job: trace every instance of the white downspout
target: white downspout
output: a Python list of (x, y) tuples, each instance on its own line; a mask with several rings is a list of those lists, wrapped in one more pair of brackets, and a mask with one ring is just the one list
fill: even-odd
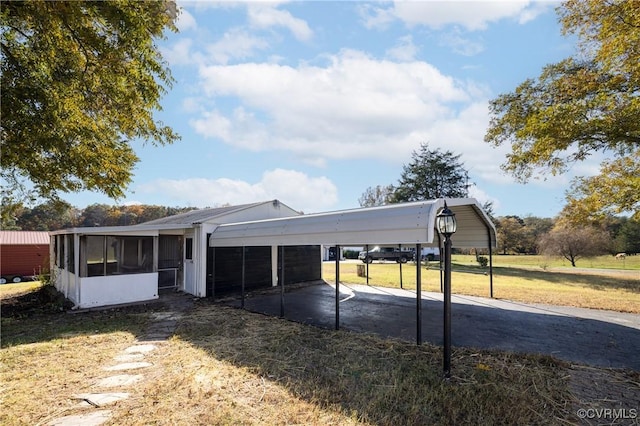
[[(74, 254), (74, 260), (73, 258), (74, 266), (74, 281), (75, 285), (79, 290), (81, 285), (80, 274), (80, 238), (79, 234), (73, 234)], [(78, 294), (80, 295), (80, 291)]]
[(276, 244), (275, 246), (271, 246), (271, 262), (272, 280), (272, 284), (273, 288), (278, 286), (278, 247)]

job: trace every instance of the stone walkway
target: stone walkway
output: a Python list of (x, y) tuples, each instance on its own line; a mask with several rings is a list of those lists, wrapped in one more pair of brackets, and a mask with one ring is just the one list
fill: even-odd
[(145, 369), (153, 367), (152, 363), (145, 361), (145, 357), (150, 353), (159, 349), (173, 334), (178, 322), (182, 317), (183, 312), (193, 306), (193, 298), (188, 295), (177, 293), (161, 295), (162, 309), (151, 314), (151, 322), (144, 334), (138, 337), (135, 344), (125, 349), (113, 359), (115, 364), (101, 367), (107, 376), (94, 383), (86, 393), (77, 393), (72, 396), (79, 403), (73, 408), (82, 408), (87, 410), (80, 414), (66, 416), (55, 419), (45, 424), (49, 426), (95, 426), (103, 424), (111, 418), (111, 411), (107, 408), (112, 404), (128, 398), (132, 395), (127, 391), (132, 385), (144, 379)]

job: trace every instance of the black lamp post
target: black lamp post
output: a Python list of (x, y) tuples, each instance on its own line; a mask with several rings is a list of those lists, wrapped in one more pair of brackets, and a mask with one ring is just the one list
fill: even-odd
[(445, 237), (444, 246), (444, 328), (443, 332), (444, 338), (443, 370), (445, 378), (450, 378), (451, 366), (451, 247), (452, 245), (450, 237), (456, 232), (457, 226), (455, 215), (447, 206), (445, 201), (443, 210), (436, 216), (436, 223), (439, 233)]

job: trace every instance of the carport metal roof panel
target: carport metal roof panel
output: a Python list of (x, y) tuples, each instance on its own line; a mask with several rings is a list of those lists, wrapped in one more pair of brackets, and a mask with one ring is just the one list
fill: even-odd
[[(421, 244), (427, 246), (438, 246), (435, 229), (436, 216), (445, 204), (443, 199), (425, 201), (313, 214), (277, 219), (220, 225), (213, 232), (209, 241), (211, 247), (230, 247), (276, 245), (339, 245), (343, 246), (373, 244)], [(453, 247), (488, 247), (490, 239), (494, 248), (496, 243), (496, 235), (495, 228), (476, 200), (469, 198), (463, 199), (447, 199), (448, 206), (455, 213), (458, 224), (458, 232), (452, 237)]]

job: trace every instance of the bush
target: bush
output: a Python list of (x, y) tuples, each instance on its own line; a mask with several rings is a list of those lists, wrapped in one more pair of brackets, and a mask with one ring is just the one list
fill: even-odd
[(482, 268), (486, 268), (488, 265), (488, 258), (484, 256), (478, 256), (477, 258), (477, 262), (479, 263)]

